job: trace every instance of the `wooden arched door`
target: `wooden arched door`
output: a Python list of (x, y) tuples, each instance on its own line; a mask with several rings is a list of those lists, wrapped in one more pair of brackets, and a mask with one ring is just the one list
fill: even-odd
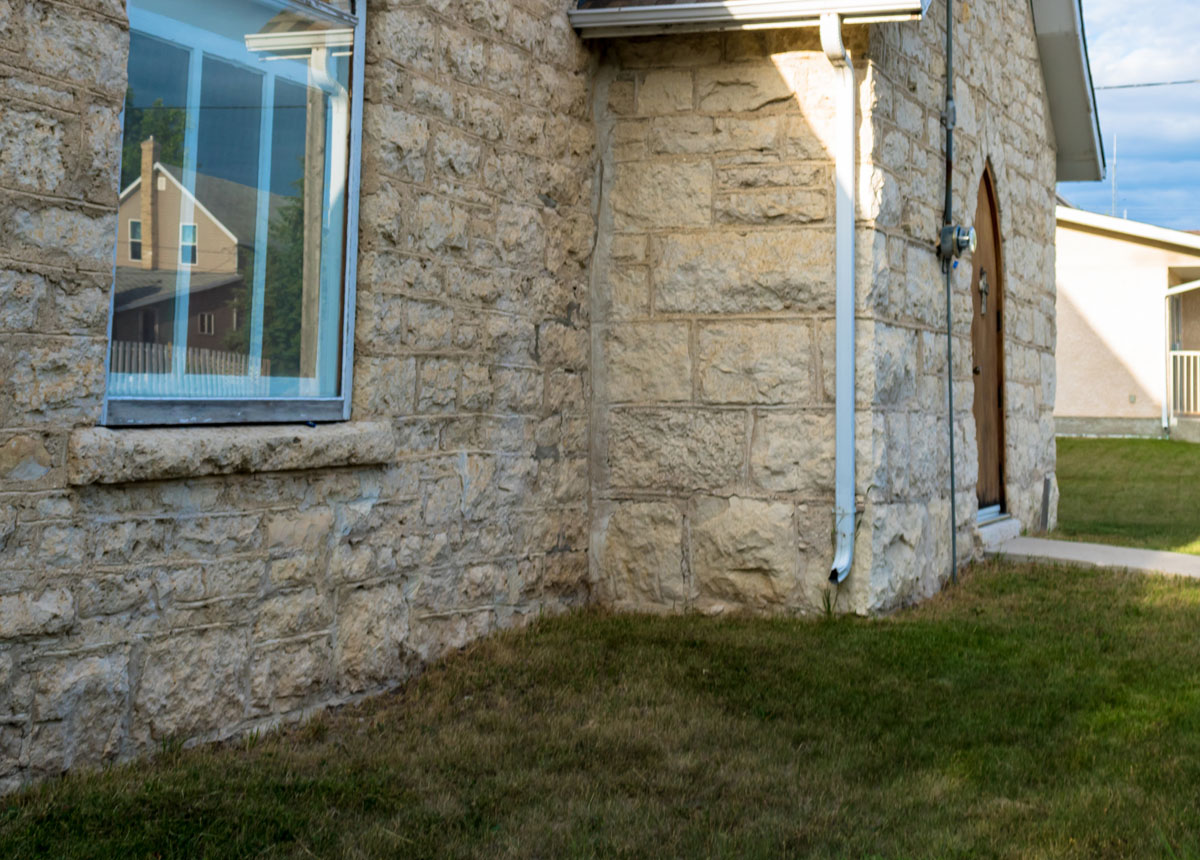
[(973, 268), (971, 292), (973, 311), (972, 331), (974, 399), (979, 469), (977, 491), (981, 520), (1004, 510), (1004, 378), (1003, 333), (1004, 287), (1001, 240), (995, 190), (991, 170), (986, 169), (980, 181), (975, 222), (979, 242), (972, 258)]

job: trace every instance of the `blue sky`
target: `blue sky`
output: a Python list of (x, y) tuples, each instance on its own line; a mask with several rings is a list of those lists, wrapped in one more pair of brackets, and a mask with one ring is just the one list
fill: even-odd
[[(1116, 157), (1117, 200), (1116, 215), (1172, 228), (1200, 230), (1200, 84), (1178, 86), (1096, 92), (1110, 176), (1104, 183), (1060, 183), (1059, 191), (1078, 207), (1111, 215), (1114, 150)], [(1082, 0), (1093, 78), (1096, 86), (1182, 79), (1200, 79), (1200, 0)]]

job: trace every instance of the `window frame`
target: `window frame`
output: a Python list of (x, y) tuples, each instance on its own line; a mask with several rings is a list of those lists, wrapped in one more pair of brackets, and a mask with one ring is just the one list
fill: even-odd
[[(198, 262), (198, 225), (194, 222), (179, 224), (179, 258), (178, 263), (182, 266), (195, 266)], [(184, 233), (185, 229), (191, 227), (193, 241), (184, 243)], [(184, 252), (185, 248), (191, 248), (190, 260), (184, 258)]]
[[(140, 218), (136, 219), (130, 218), (127, 222), (129, 250), (128, 256), (131, 262), (143, 262), (143, 256), (142, 222)], [(136, 239), (133, 236), (133, 228), (136, 223), (139, 235)], [(136, 258), (133, 254), (133, 247), (136, 242), (138, 252)]]
[[(363, 110), (366, 44), (365, 37), (366, 0), (354, 0), (352, 14), (320, 0), (285, 0), (286, 7), (309, 11), (345, 23), (353, 29), (353, 49), (350, 73), (350, 100), (342, 278), (342, 315), (340, 335), (339, 395), (324, 397), (247, 397), (201, 398), (162, 396), (113, 396), (107, 390), (111, 357), (116, 289), (110, 289), (106, 356), (104, 367), (106, 388), (100, 423), (109, 427), (256, 423), (308, 423), (346, 421), (350, 419), (353, 384), (353, 360), (363, 127)], [(115, 284), (115, 259), (112, 275)]]

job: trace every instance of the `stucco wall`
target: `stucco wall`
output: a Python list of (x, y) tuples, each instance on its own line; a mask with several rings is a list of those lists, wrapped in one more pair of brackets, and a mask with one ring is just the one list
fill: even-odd
[[(1166, 334), (1163, 292), (1171, 285), (1169, 268), (1200, 264), (1200, 253), (1189, 254), (1167, 247), (1061, 223), (1058, 228), (1057, 272), (1059, 333), (1057, 364), (1059, 384), (1055, 415), (1064, 419), (1087, 418), (1147, 419), (1152, 430), (1160, 424), (1165, 375), (1164, 356)], [(1195, 326), (1200, 310), (1193, 295), (1185, 294), (1184, 319), (1192, 322), (1183, 332), (1185, 348), (1196, 349), (1200, 342)]]
[(593, 131), (588, 104), (588, 60), (558, 3), (370, 5), (353, 422), (327, 429), (96, 431), (104, 388), (104, 353), (114, 250), (127, 36), (123, 3), (114, 1), (0, 4), (0, 515), (0, 791), (72, 766), (98, 764), (153, 749), (165, 738), (204, 739), (262, 725), (399, 683), (418, 663), (484, 632), (586, 600), (588, 355), (586, 266), (593, 240), (590, 200)]

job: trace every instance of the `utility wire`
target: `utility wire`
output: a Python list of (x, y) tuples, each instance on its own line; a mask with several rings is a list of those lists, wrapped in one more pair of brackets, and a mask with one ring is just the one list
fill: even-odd
[(1194, 84), (1200, 84), (1200, 78), (1194, 79), (1171, 81), (1147, 82), (1115, 85), (1099, 86), (1093, 88), (1098, 91), (1103, 90), (1117, 90), (1156, 87), (1172, 86)]

